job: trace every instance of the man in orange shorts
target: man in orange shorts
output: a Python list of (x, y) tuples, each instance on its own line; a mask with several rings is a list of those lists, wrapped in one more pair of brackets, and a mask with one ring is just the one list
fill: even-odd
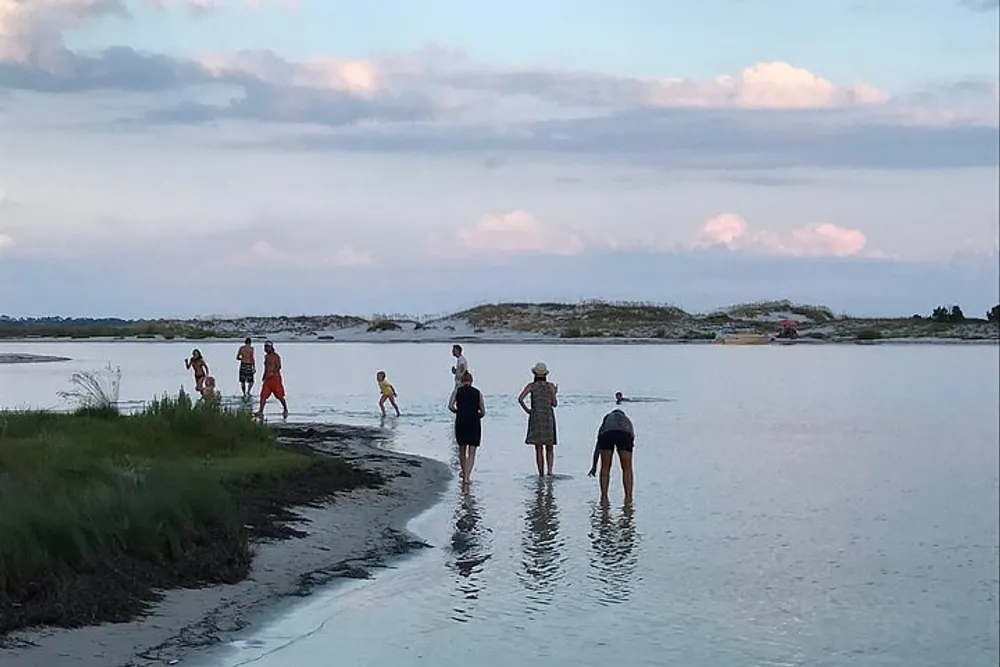
[(282, 418), (287, 419), (289, 413), (281, 375), (281, 357), (275, 352), (273, 342), (267, 341), (264, 345), (265, 356), (260, 399), (260, 406), (256, 416), (263, 420), (264, 407), (269, 397), (273, 395), (277, 398), (283, 407)]

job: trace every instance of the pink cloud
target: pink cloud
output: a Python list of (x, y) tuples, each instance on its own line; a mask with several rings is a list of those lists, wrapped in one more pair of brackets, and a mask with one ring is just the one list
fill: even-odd
[(340, 91), (366, 96), (371, 95), (383, 84), (377, 64), (369, 60), (342, 58), (320, 58), (301, 61), (286, 61), (269, 50), (232, 52), (202, 55), (197, 61), (205, 70), (217, 77), (235, 74), (249, 75), (261, 81), (272, 84)]
[(169, 8), (173, 6), (183, 7), (196, 14), (209, 14), (229, 8), (233, 4), (241, 5), (256, 8), (266, 5), (274, 5), (290, 9), (298, 8), (298, 0), (146, 0), (152, 5), (161, 8)]
[(761, 62), (742, 70), (738, 76), (721, 75), (704, 82), (676, 78), (660, 79), (647, 83), (647, 103), (655, 106), (730, 107), (760, 109), (792, 109), (845, 107), (885, 103), (889, 98), (888, 94), (871, 85), (861, 82), (844, 85), (838, 85), (805, 69), (783, 62)]
[(724, 245), (731, 249), (766, 254), (803, 257), (814, 256), (832, 256), (839, 257), (881, 254), (866, 251), (868, 240), (861, 230), (843, 227), (827, 222), (814, 223), (795, 229), (784, 235), (772, 232), (751, 230), (745, 220), (736, 213), (722, 213), (707, 220), (702, 226), (694, 240), (694, 246)]
[[(575, 255), (584, 252), (585, 244), (577, 234), (548, 228), (540, 223), (532, 214), (522, 210), (513, 210), (484, 216), (475, 224), (459, 231), (459, 248), (457, 252), (464, 256), (477, 255), (544, 254), (561, 255)], [(446, 247), (438, 250), (447, 253), (453, 252)]]

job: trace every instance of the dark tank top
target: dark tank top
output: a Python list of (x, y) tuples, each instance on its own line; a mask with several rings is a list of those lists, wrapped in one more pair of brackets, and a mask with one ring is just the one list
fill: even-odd
[(456, 397), (456, 415), (462, 421), (479, 419), (480, 395), (480, 391), (474, 387), (470, 386), (462, 386), (457, 390)]

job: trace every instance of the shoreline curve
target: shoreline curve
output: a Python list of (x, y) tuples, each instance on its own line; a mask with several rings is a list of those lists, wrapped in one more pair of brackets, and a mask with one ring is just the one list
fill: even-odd
[(330, 424), (282, 424), (274, 427), (282, 444), (313, 449), (317, 453), (340, 457), (353, 465), (382, 474), (387, 482), (378, 488), (360, 488), (338, 494), (319, 507), (289, 507), (298, 517), (296, 527), (306, 535), (278, 541), (256, 541), (252, 570), (246, 579), (235, 584), (195, 589), (168, 590), (146, 616), (127, 622), (71, 629), (41, 628), (15, 632), (0, 639), (0, 664), (11, 667), (48, 667), (56, 664), (71, 667), (147, 667), (187, 662), (195, 655), (230, 640), (271, 618), (282, 602), (310, 595), (313, 591), (341, 579), (372, 578), (371, 570), (388, 566), (393, 560), (429, 545), (407, 531), (409, 521), (438, 502), (452, 475), (446, 464), (433, 459), (392, 451), (378, 445), (386, 437), (368, 428)]

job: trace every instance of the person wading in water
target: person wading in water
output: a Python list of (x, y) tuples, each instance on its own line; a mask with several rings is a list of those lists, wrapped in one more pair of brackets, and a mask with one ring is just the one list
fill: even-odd
[(461, 471), (461, 486), (467, 486), (471, 480), (471, 475), (475, 462), (477, 450), (481, 443), (482, 432), (481, 421), (485, 414), (486, 410), (482, 393), (473, 386), (473, 377), (469, 372), (465, 372), (461, 379), (462, 383), (455, 393), (448, 408), (455, 414), (454, 435), (459, 448), (459, 460)]
[(202, 354), (199, 349), (194, 349), (190, 358), (185, 361), (185, 368), (193, 371), (196, 387), (196, 392), (201, 393), (204, 387), (204, 381), (209, 372), (209, 368)]
[(600, 462), (600, 477), (601, 503), (606, 506), (609, 502), (610, 471), (612, 466), (614, 453), (616, 449), (622, 471), (625, 505), (631, 505), (633, 496), (633, 457), (635, 434), (634, 426), (622, 409), (614, 409), (604, 417), (599, 428), (589, 476), (595, 476), (599, 460)]
[(239, 380), (244, 398), (248, 398), (251, 394), (255, 375), (255, 354), (251, 338), (245, 338), (244, 345), (240, 347), (235, 358), (240, 362), (239, 373)]
[(272, 343), (268, 340), (264, 345), (265, 355), (261, 389), (259, 411), (255, 415), (263, 421), (264, 409), (269, 396), (273, 395), (277, 398), (283, 407), (282, 418), (287, 419), (289, 412), (285, 397), (285, 391), (281, 374), (282, 364), (280, 355), (276, 352)]
[[(553, 475), (554, 459), (554, 447), (557, 441), (554, 409), (558, 404), (557, 396), (558, 386), (548, 381), (548, 369), (544, 363), (539, 362), (532, 369), (533, 381), (527, 384), (517, 398), (518, 403), (528, 416), (526, 443), (535, 447), (536, 463), (539, 476), (544, 474)], [(525, 403), (525, 399), (530, 396), (530, 408)]]

